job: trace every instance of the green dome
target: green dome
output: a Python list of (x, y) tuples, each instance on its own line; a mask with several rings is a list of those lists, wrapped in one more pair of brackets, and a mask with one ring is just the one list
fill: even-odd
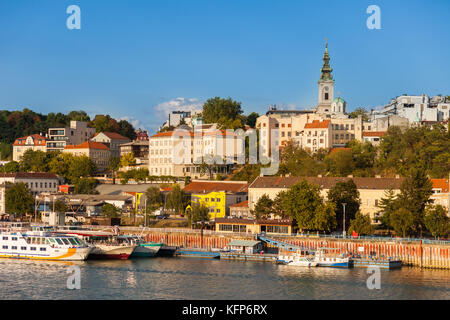
[(337, 103), (339, 102), (342, 102), (344, 105), (346, 102), (346, 101), (340, 97), (336, 98), (332, 101)]

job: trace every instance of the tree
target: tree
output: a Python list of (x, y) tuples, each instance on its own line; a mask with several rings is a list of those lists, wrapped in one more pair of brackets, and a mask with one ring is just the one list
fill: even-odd
[(64, 213), (70, 210), (68, 208), (64, 201), (60, 200), (56, 200), (54, 203), (53, 207), (55, 211), (56, 212), (60, 213)]
[(362, 213), (358, 211), (355, 216), (355, 218), (351, 220), (350, 225), (348, 230), (351, 234), (353, 230), (354, 231), (360, 235), (364, 235), (373, 234), (374, 230), (374, 229), (371, 223), (371, 219), (369, 215), (365, 215), (361, 214)]
[(161, 207), (163, 202), (160, 190), (158, 187), (149, 187), (146, 191), (145, 196), (146, 194), (147, 204), (147, 210), (149, 210), (152, 212)]
[(203, 204), (198, 203), (194, 203), (191, 210), (189, 210), (187, 215), (189, 224), (191, 225), (195, 223), (201, 223), (203, 228), (204, 223), (209, 221), (210, 217), (209, 212), (209, 208), (207, 207)]
[(269, 197), (268, 195), (264, 194), (257, 202), (255, 206), (254, 212), (256, 219), (268, 219), (273, 210), (272, 209), (274, 203), (273, 202)]
[(355, 169), (355, 165), (352, 152), (353, 151), (345, 149), (343, 150), (339, 150), (336, 152), (330, 154), (325, 157), (323, 162), (327, 171), (333, 176), (340, 177), (350, 175)]
[(20, 170), (23, 172), (46, 172), (48, 171), (48, 167), (46, 153), (42, 151), (35, 151), (31, 149), (28, 149), (23, 155), (19, 163), (20, 163)]
[(358, 116), (362, 116), (362, 120), (364, 121), (368, 121), (369, 119), (368, 112), (365, 108), (361, 107), (359, 107), (349, 114), (350, 119), (351, 118), (358, 118)]
[(315, 216), (316, 212), (323, 204), (323, 200), (320, 195), (320, 188), (314, 184), (309, 184), (306, 180), (302, 180), (287, 191), (285, 199), (283, 202), (283, 209), (290, 217), (296, 221), (299, 229), (304, 230), (315, 230), (316, 224)]
[(336, 216), (338, 229), (343, 230), (343, 209), (343, 203), (346, 203), (345, 208), (345, 221), (346, 229), (347, 231), (350, 224), (350, 220), (354, 218), (358, 210), (360, 205), (359, 192), (356, 185), (352, 178), (344, 182), (339, 182), (334, 185), (328, 192), (327, 199), (335, 204), (336, 212)]
[(12, 154), (12, 145), (4, 142), (0, 142), (0, 160), (4, 161), (5, 160), (9, 158)]
[(232, 129), (236, 129), (242, 127), (243, 124), (241, 115), (243, 112), (241, 108), (241, 103), (234, 101), (230, 98), (226, 99), (223, 99), (219, 97), (215, 97), (207, 100), (204, 104), (202, 113), (203, 119), (205, 123), (217, 123), (221, 128)]
[(257, 119), (259, 116), (259, 114), (255, 112), (251, 112), (246, 118), (245, 124), (251, 127), (251, 128), (255, 128), (256, 123)]
[(330, 202), (328, 202), (318, 207), (315, 214), (315, 229), (320, 231), (329, 232), (330, 232), (336, 228), (337, 223), (336, 221), (335, 204)]
[(113, 179), (113, 184), (115, 184), (116, 174), (120, 167), (120, 157), (117, 157), (111, 156), (109, 160), (108, 170), (110, 171)]
[(445, 209), (440, 205), (432, 206), (427, 208), (426, 213), (424, 220), (425, 225), (428, 231), (435, 237), (447, 237), (450, 232), (450, 220)]
[(401, 193), (399, 194), (398, 198), (400, 202), (399, 206), (406, 209), (414, 215), (414, 229), (416, 233), (421, 235), (424, 228), (424, 212), (427, 205), (433, 201), (429, 198), (432, 194), (432, 184), (426, 175), (425, 170), (420, 168), (414, 168), (410, 169), (409, 174), (403, 182), (400, 188)]
[(381, 214), (381, 218), (378, 220), (381, 220), (382, 226), (383, 227), (389, 229), (391, 228), (390, 217), (392, 213), (393, 212), (399, 208), (399, 204), (396, 196), (394, 191), (391, 189), (384, 191), (384, 197), (380, 199), (380, 201), (378, 207), (381, 209), (379, 213)]
[(74, 187), (74, 193), (77, 194), (98, 194), (98, 191), (95, 189), (97, 185), (97, 180), (96, 180), (92, 178), (80, 178), (75, 182)]
[(104, 215), (110, 218), (118, 218), (120, 217), (121, 209), (111, 204), (107, 203), (102, 206), (101, 210)]
[(397, 235), (401, 235), (405, 237), (413, 230), (414, 226), (414, 220), (415, 218), (413, 214), (408, 210), (404, 208), (399, 208), (391, 214), (390, 219), (391, 226), (394, 230)]
[(90, 120), (90, 118), (88, 114), (84, 111), (72, 111), (67, 115), (70, 120), (74, 121), (78, 121), (89, 122)]
[(136, 160), (133, 152), (129, 152), (131, 153), (126, 153), (123, 155), (122, 156), (120, 160), (120, 166), (123, 167), (130, 167), (135, 165), (136, 164)]
[(186, 201), (185, 199), (186, 197), (185, 193), (183, 192), (178, 184), (175, 184), (175, 185), (172, 190), (168, 193), (166, 201), (166, 208), (170, 209), (179, 214), (184, 212)]
[(0, 167), (0, 171), (4, 173), (15, 173), (20, 171), (20, 166), (19, 162), (13, 161), (11, 161)]
[(273, 201), (272, 210), (274, 214), (274, 215), (279, 216), (284, 219), (285, 218), (289, 218), (288, 214), (284, 211), (283, 207), (284, 203), (287, 199), (287, 192), (285, 191), (280, 191), (276, 196), (274, 200)]
[(6, 211), (11, 214), (16, 214), (21, 218), (27, 213), (33, 212), (34, 206), (34, 200), (32, 195), (30, 191), (25, 183), (19, 182), (20, 183), (10, 184), (7, 185), (5, 198)]

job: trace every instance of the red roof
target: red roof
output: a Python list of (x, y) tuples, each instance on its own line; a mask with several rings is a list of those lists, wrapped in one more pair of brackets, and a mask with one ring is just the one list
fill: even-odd
[(379, 137), (383, 136), (388, 132), (382, 131), (379, 131), (375, 132), (363, 132), (363, 136), (372, 137)]
[(435, 189), (441, 189), (442, 194), (443, 193), (445, 193), (449, 192), (449, 180), (447, 179), (431, 179), (432, 183), (432, 188)]
[(78, 145), (68, 145), (64, 148), (67, 149), (93, 149), (106, 150), (110, 150), (108, 147), (101, 143), (93, 141), (87, 141), (83, 143)]
[[(21, 146), (25, 145), (25, 143), (28, 137), (31, 137), (33, 140), (34, 146), (45, 146), (47, 138), (44, 137), (38, 134), (34, 134), (29, 136), (23, 137), (16, 139), (13, 145), (14, 146)], [(19, 143), (19, 141), (21, 142), (23, 143)]]
[(216, 181), (194, 181), (187, 185), (184, 189), (185, 192), (194, 193), (202, 193), (217, 192), (221, 191), (238, 193), (236, 192), (247, 192), (248, 188), (248, 184), (245, 182), (231, 182), (220, 181), (222, 182)]
[(248, 208), (248, 200), (241, 202), (228, 206), (231, 208), (235, 208), (242, 207)]
[(352, 149), (350, 148), (344, 148), (334, 147), (336, 148), (332, 148), (330, 151), (330, 154), (332, 154), (339, 151), (348, 151)]
[(318, 121), (320, 120), (315, 120), (311, 123), (309, 123), (305, 124), (305, 129), (315, 129), (324, 128), (328, 128), (330, 123), (330, 120)]
[(130, 139), (119, 134), (114, 132), (101, 132), (97, 134), (94, 137), (101, 133), (102, 133), (108, 137), (108, 138), (116, 140), (127, 140), (129, 141)]

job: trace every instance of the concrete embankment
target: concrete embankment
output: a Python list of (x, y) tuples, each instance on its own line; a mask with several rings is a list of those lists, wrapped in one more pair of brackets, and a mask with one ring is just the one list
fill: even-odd
[[(440, 244), (423, 244), (419, 242), (388, 242), (367, 240), (341, 239), (334, 239), (291, 237), (275, 237), (284, 242), (294, 245), (314, 249), (321, 247), (337, 248), (342, 250), (343, 252), (356, 253), (363, 255), (373, 255), (402, 260), (403, 265), (418, 267), (440, 269), (450, 269), (450, 245)], [(166, 245), (171, 246), (180, 246), (192, 248), (225, 248), (232, 239), (255, 239), (255, 236), (247, 236), (211, 234), (204, 235), (174, 231), (170, 232), (160, 232), (150, 231), (145, 233), (145, 238), (149, 241), (162, 242)], [(136, 233), (129, 230), (122, 230), (127, 233)]]

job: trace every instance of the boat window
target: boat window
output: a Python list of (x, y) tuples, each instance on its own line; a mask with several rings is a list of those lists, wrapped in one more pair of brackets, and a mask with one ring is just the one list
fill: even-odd
[(21, 250), (26, 251), (27, 249), (27, 247), (21, 247)]
[(2, 240), (8, 240), (8, 237), (3, 237)]
[(54, 244), (55, 243), (55, 239), (53, 238), (49, 238), (50, 243)]
[(72, 245), (77, 245), (76, 241), (72, 238), (68, 238), (68, 239)]
[(13, 250), (17, 250), (17, 246), (12, 246), (11, 249)]
[(47, 237), (45, 240), (45, 244), (48, 244), (49, 246), (50, 242), (48, 238)]
[(66, 238), (62, 238), (62, 241), (65, 243), (63, 244), (70, 245), (70, 243)]
[(26, 238), (26, 241), (29, 245), (31, 243), (31, 239), (30, 238)]
[(80, 239), (76, 238), (74, 238), (76, 242), (80, 245), (84, 245), (84, 244)]
[(6, 245), (2, 246), (2, 249), (8, 249), (8, 246), (4, 246)]
[(12, 237), (12, 241), (17, 241), (18, 238), (16, 237)]
[(55, 238), (55, 239), (59, 245), (63, 245), (63, 243), (60, 238)]
[(36, 251), (36, 247), (30, 247), (31, 252), (32, 251)]

